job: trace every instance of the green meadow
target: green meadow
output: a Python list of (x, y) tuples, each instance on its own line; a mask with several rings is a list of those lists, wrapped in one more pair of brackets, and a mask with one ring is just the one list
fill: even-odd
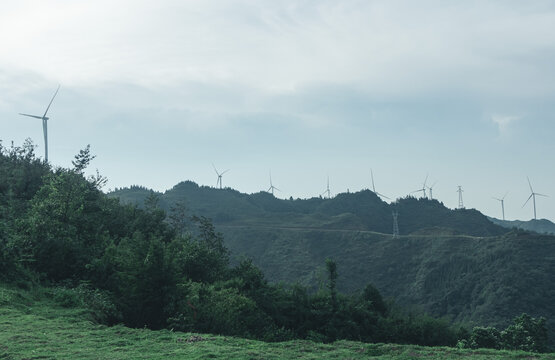
[(51, 289), (40, 287), (25, 290), (0, 285), (0, 359), (531, 359), (555, 359), (555, 354), (538, 354), (519, 351), (498, 351), (489, 349), (465, 350), (446, 347), (426, 347), (411, 345), (383, 344), (371, 344), (349, 341), (341, 341), (325, 344), (302, 340), (269, 343), (232, 337), (207, 334), (188, 333), (166, 330), (133, 329), (119, 325), (109, 327), (95, 323), (89, 310), (64, 306), (56, 301)]

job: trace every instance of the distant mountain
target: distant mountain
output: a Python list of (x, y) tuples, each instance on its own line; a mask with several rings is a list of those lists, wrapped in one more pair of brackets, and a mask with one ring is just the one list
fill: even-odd
[(114, 191), (109, 196), (119, 197), (123, 202), (142, 204), (151, 193), (159, 196), (159, 205), (168, 212), (176, 203), (183, 203), (191, 214), (202, 215), (211, 218), (215, 224), (228, 225), (260, 224), (282, 226), (294, 226), (306, 228), (373, 231), (391, 234), (393, 227), (392, 211), (398, 211), (400, 234), (409, 234), (431, 228), (448, 228), (455, 234), (462, 234), (474, 236), (493, 236), (505, 233), (506, 229), (489, 221), (486, 216), (473, 209), (450, 210), (437, 200), (419, 199), (412, 197), (403, 198), (391, 204), (382, 201), (374, 192), (367, 190), (354, 193), (342, 193), (331, 199), (317, 198), (280, 200), (265, 191), (249, 195), (230, 189), (218, 189), (198, 185), (193, 182), (187, 181), (178, 184), (164, 193), (155, 193), (143, 187), (135, 186)]
[(498, 225), (502, 226), (506, 228), (518, 228), (523, 230), (532, 231), (543, 234), (555, 234), (555, 223), (552, 222), (546, 219), (542, 219), (538, 220), (533, 219), (528, 221), (514, 220), (515, 221), (502, 220), (494, 218), (488, 217), (489, 220)]
[[(477, 210), (450, 210), (436, 200), (405, 198), (388, 205), (370, 190), (340, 194), (331, 199), (316, 198), (282, 200), (264, 192), (249, 195), (230, 189), (216, 189), (189, 182), (182, 182), (164, 193), (158, 193), (139, 187), (118, 190), (110, 194), (126, 202), (142, 204), (149, 195), (159, 196), (159, 206), (169, 211), (177, 203), (184, 203), (190, 215), (202, 215), (212, 218), (218, 231), (222, 232), (233, 257), (248, 256), (262, 269), (271, 282), (298, 282), (318, 288), (325, 278), (325, 260), (328, 256), (336, 261), (339, 273), (338, 286), (343, 291), (357, 291), (369, 283), (375, 284), (384, 295), (394, 297), (397, 301), (455, 321), (475, 324), (505, 326), (511, 318), (523, 312), (548, 318), (550, 329), (555, 329), (555, 237), (506, 228), (492, 222)], [(399, 214), (398, 221), (401, 237), (392, 239), (392, 213), (395, 209)]]

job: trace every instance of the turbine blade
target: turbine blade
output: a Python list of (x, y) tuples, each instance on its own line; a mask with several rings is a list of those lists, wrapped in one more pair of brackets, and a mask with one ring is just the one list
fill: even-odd
[(390, 200), (390, 198), (382, 194), (378, 193), (375, 193), (381, 197), (385, 198)]
[(226, 170), (219, 175), (222, 175), (228, 172), (229, 171), (231, 170), (229, 169)]
[(504, 199), (507, 195), (509, 191), (507, 191), (504, 196), (503, 196), (501, 200), (505, 200)]
[(531, 185), (529, 178), (528, 176), (527, 178), (531, 192), (532, 194), (534, 192)]
[(34, 115), (26, 114), (22, 113), (18, 113), (21, 115), (35, 118), (40, 119), (42, 119), (42, 117)]
[(422, 192), (423, 190), (424, 189), (420, 189), (418, 190), (410, 192), (413, 193)]
[(532, 193), (530, 196), (523, 205), (522, 208), (526, 205), (528, 201), (532, 198), (534, 194)]
[(535, 195), (546, 197), (548, 197), (550, 196), (538, 193), (535, 193)]
[(272, 188), (276, 189), (274, 190), (281, 191), (279, 188), (275, 187)]
[(220, 176), (220, 175), (215, 167), (215, 166), (212, 162), (212, 165), (217, 175)]
[(371, 176), (372, 184), (373, 192), (376, 193), (375, 188), (374, 182), (372, 168), (371, 170)]
[(426, 187), (426, 184), (429, 174), (427, 174), (425, 180), (423, 184), (424, 187)]
[(51, 100), (43, 116), (43, 118), (47, 116), (46, 115), (51, 105), (59, 90), (60, 86), (59, 84), (58, 87)]

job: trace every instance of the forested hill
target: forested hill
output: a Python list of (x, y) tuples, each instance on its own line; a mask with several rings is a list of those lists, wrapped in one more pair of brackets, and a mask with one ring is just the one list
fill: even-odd
[[(214, 219), (216, 228), (224, 234), (225, 243), (235, 258), (244, 255), (252, 259), (272, 282), (298, 282), (318, 289), (326, 272), (322, 265), (326, 258), (333, 258), (341, 269), (338, 283), (341, 290), (351, 292), (359, 290), (368, 282), (374, 283), (385, 295), (393, 297), (402, 303), (457, 321), (505, 326), (510, 318), (522, 312), (547, 317), (551, 328), (555, 328), (555, 276), (555, 237), (503, 228), (490, 222), (486, 217), (476, 210), (449, 210), (436, 200), (405, 198), (390, 205), (382, 201), (371, 191), (341, 194), (331, 199), (314, 198), (305, 200), (280, 200), (267, 193), (245, 194), (229, 189), (217, 189), (199, 186), (191, 182), (182, 182), (166, 192), (157, 194), (145, 188), (136, 186), (110, 193), (126, 202), (142, 204), (147, 198), (154, 199), (171, 214), (177, 204), (184, 204), (189, 215), (202, 215)], [(398, 210), (401, 238), (392, 239), (392, 213)]]
[(507, 220), (502, 220), (494, 218), (489, 218), (492, 222), (498, 225), (508, 228), (516, 228), (529, 231), (533, 231), (538, 233), (547, 234), (555, 234), (555, 224), (547, 219), (534, 219), (527, 221), (515, 220), (511, 221)]
[(393, 226), (392, 212), (397, 210), (400, 235), (436, 231), (440, 228), (443, 233), (460, 234), (475, 236), (493, 236), (505, 234), (508, 230), (489, 221), (487, 217), (475, 210), (464, 209), (460, 210), (450, 210), (437, 200), (419, 199), (412, 197), (402, 198), (391, 204), (384, 203), (373, 191), (365, 190), (354, 193), (343, 193), (331, 198), (291, 199), (287, 200), (279, 199), (266, 192), (261, 192), (249, 195), (230, 189), (218, 189), (198, 185), (190, 180), (178, 184), (164, 193), (155, 193), (148, 189), (138, 186), (116, 190), (109, 195), (118, 197), (125, 202), (142, 205), (146, 198), (154, 194), (159, 196), (159, 205), (168, 212), (177, 204), (184, 205), (189, 213), (209, 217), (217, 224), (236, 225), (251, 225), (346, 230), (359, 230), (391, 233)]
[[(216, 190), (185, 182), (162, 195), (136, 186), (126, 193), (130, 198), (144, 197), (144, 208), (123, 204), (99, 191), (105, 181), (101, 175), (85, 177), (82, 172), (93, 158), (88, 147), (75, 156), (72, 169), (54, 168), (34, 156), (34, 146), (28, 141), (21, 147), (0, 148), (0, 280), (28, 288), (39, 282), (56, 285), (55, 296), (65, 304), (82, 303), (94, 311), (96, 321), (111, 323), (122, 321), (129, 326), (191, 330), (270, 340), (306, 338), (319, 340), (356, 339), (435, 345), (453, 345), (459, 340), (474, 348), (486, 346), (546, 350), (547, 340), (544, 316), (553, 330), (555, 315), (555, 247), (554, 237), (517, 231), (498, 236), (471, 236), (500, 230), (476, 211), (450, 211), (435, 201), (404, 199), (391, 206), (382, 202), (370, 191), (339, 195), (333, 199), (279, 200), (268, 194), (245, 195), (232, 190)], [(522, 316), (500, 333), (497, 329), (457, 330), (444, 322), (407, 311), (381, 299), (380, 291), (404, 303), (453, 320), (485, 325), (507, 324), (515, 315), (525, 312), (537, 318)], [(395, 239), (380, 228), (380, 218), (386, 221), (393, 209), (399, 210), (402, 235)], [(481, 344), (489, 333), (498, 336), (493, 343)], [(536, 342), (529, 344), (528, 328), (534, 328)], [(218, 218), (216, 227), (202, 215)], [(229, 261), (243, 254), (251, 258)], [(281, 280), (293, 285), (275, 284)], [(169, 209), (166, 214), (157, 204)]]

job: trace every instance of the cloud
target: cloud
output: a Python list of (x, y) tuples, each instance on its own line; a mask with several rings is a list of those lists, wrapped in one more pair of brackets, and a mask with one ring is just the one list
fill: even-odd
[(497, 125), (499, 133), (501, 134), (505, 134), (507, 132), (509, 124), (510, 124), (522, 118), (518, 116), (509, 115), (493, 114), (491, 116), (491, 121), (495, 124)]
[(267, 92), (290, 93), (304, 87), (322, 83), (354, 86), (381, 96), (410, 96), (442, 93), (447, 88), (464, 89), (477, 93), (534, 94), (547, 90), (554, 91), (555, 78), (551, 64), (555, 54), (546, 52), (555, 44), (555, 10), (540, 2), (511, 2), (465, 3), (440, 6), (434, 0), (415, 3), (394, 1), (382, 2), (349, 0), (338, 3), (334, 1), (272, 1), (234, 0), (228, 2), (163, 0), (159, 2), (121, 0), (115, 4), (111, 1), (75, 2), (63, 0), (17, 2), (8, 0), (6, 8), (0, 15), (0, 35), (0, 46), (3, 50), (0, 66), (36, 71), (43, 76), (68, 85), (87, 85), (105, 82), (123, 82), (150, 87), (195, 83), (228, 84)]

